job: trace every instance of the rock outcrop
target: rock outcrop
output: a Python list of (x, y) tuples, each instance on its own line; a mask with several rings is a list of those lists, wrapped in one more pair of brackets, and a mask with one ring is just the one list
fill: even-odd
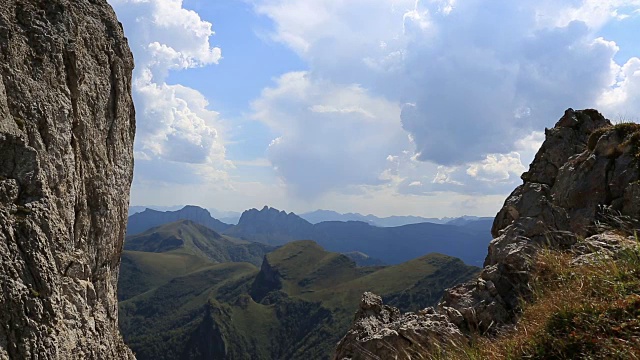
[[(619, 124), (614, 126), (596, 110), (575, 111), (569, 108), (554, 127), (545, 131), (546, 139), (527, 172), (522, 175), (523, 183), (512, 192), (495, 218), (492, 230), (493, 239), (490, 244), (482, 272), (476, 280), (455, 287), (446, 291), (436, 309), (424, 309), (423, 313), (445, 317), (446, 321), (464, 333), (475, 331), (482, 333), (494, 331), (502, 326), (517, 321), (521, 299), (530, 296), (530, 281), (535, 271), (533, 257), (542, 248), (575, 250), (579, 261), (587, 261), (590, 252), (599, 251), (610, 255), (625, 242), (624, 237), (605, 232), (598, 225), (611, 213), (623, 215), (631, 219), (640, 219), (640, 124)], [(375, 331), (362, 326), (363, 321), (371, 321), (364, 317), (362, 307), (349, 334), (339, 344), (335, 359), (378, 359), (376, 351), (371, 354), (359, 349), (371, 349), (371, 341), (379, 334), (386, 334), (385, 353), (399, 354), (395, 359), (413, 359), (421, 357), (403, 355), (410, 353), (405, 347), (418, 348), (405, 341), (405, 336), (394, 330), (405, 325), (379, 317)], [(438, 317), (438, 336), (429, 336), (419, 344), (439, 343), (439, 337), (451, 338), (451, 327), (443, 325)], [(430, 333), (434, 326), (428, 325), (425, 331)]]
[(0, 6), (0, 359), (124, 359), (134, 357), (122, 341), (117, 326), (116, 284), (125, 230), (133, 165), (134, 109), (131, 94), (133, 59), (121, 27), (106, 0), (3, 0)]
[(431, 307), (417, 313), (401, 314), (397, 308), (384, 305), (381, 298), (373, 293), (368, 292), (363, 295), (354, 325), (340, 343), (337, 349), (337, 359), (347, 358), (380, 360), (387, 359), (431, 359), (430, 354), (438, 354), (441, 344), (461, 341), (464, 337), (462, 333), (449, 319), (446, 315), (438, 314)]

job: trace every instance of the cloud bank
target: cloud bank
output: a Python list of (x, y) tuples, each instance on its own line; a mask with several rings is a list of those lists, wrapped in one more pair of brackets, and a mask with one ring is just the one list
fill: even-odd
[[(261, 108), (279, 109), (273, 112), (259, 112), (257, 118), (283, 134), (270, 147), (269, 158), (287, 183), (319, 193), (331, 188), (349, 185), (371, 185), (381, 178), (395, 184), (400, 193), (427, 194), (437, 191), (489, 194), (511, 190), (535, 152), (524, 143), (540, 143), (539, 133), (544, 127), (552, 126), (567, 107), (584, 108), (600, 106), (608, 116), (612, 111), (637, 110), (640, 60), (635, 57), (620, 65), (613, 59), (619, 49), (614, 40), (602, 38), (597, 32), (609, 22), (639, 18), (640, 1), (509, 1), (452, 0), (440, 1), (366, 0), (343, 1), (335, 0), (254, 0), (256, 11), (272, 19), (274, 26), (273, 39), (287, 45), (308, 62), (310, 69), (305, 74), (306, 89), (315, 89), (331, 84), (331, 91), (356, 88), (381, 104), (400, 108), (400, 112), (384, 111), (363, 105), (345, 104), (344, 96), (324, 97), (318, 105), (307, 97), (286, 96), (286, 105), (267, 90), (257, 102)], [(297, 163), (312, 174), (317, 169), (322, 169), (318, 184), (310, 182), (294, 170)], [(368, 140), (369, 151), (340, 152), (335, 148), (346, 149), (358, 146), (360, 140)], [(377, 122), (356, 121), (355, 117), (366, 118), (365, 114), (375, 114)], [(285, 91), (283, 81), (294, 74), (282, 76), (275, 89)], [(405, 134), (410, 143), (402, 143)], [(293, 124), (285, 119), (296, 118)]]
[(200, 91), (180, 84), (180, 75), (170, 77), (178, 83), (168, 83), (169, 75), (216, 64), (222, 59), (221, 50), (212, 45), (213, 26), (197, 13), (184, 8), (182, 0), (109, 0), (119, 14), (135, 56), (134, 93), (137, 108), (136, 167), (137, 193), (151, 200), (163, 196), (177, 202), (219, 201), (251, 207), (267, 204), (288, 208), (314, 206), (368, 212), (377, 205), (380, 214), (424, 209), (424, 196), (435, 209), (433, 215), (455, 215), (456, 207), (468, 210), (498, 206), (504, 194), (512, 190), (543, 140), (543, 128), (552, 126), (566, 108), (596, 107), (613, 119), (634, 119), (640, 111), (640, 58), (621, 59), (616, 37), (602, 36), (607, 25), (640, 22), (640, 0), (496, 1), (466, 0), (251, 0), (257, 13), (273, 21), (271, 39), (285, 45), (308, 64), (307, 70), (275, 75), (273, 85), (263, 90), (247, 112), (276, 136), (257, 162), (242, 156), (234, 172), (225, 151), (225, 124)]

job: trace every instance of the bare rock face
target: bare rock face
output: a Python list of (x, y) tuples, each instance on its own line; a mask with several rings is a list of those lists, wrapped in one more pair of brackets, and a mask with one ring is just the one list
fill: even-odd
[(384, 305), (380, 296), (368, 292), (363, 295), (360, 308), (356, 314), (354, 324), (338, 346), (335, 360), (350, 359), (372, 360), (391, 359), (430, 359), (429, 355), (438, 351), (438, 346), (444, 342), (459, 341), (463, 339), (463, 335), (457, 327), (451, 323), (446, 315), (437, 314), (431, 307), (416, 313), (401, 314), (398, 309), (390, 306)]
[(530, 277), (533, 271), (531, 259), (540, 247), (555, 249), (569, 249), (579, 239), (596, 234), (598, 230), (594, 225), (599, 213), (606, 209), (636, 218), (640, 215), (632, 206), (639, 199), (625, 201), (625, 196), (640, 177), (636, 153), (631, 146), (622, 145), (628, 140), (612, 127), (610, 122), (595, 110), (575, 111), (569, 108), (553, 129), (546, 130), (546, 139), (527, 172), (522, 177), (524, 183), (513, 191), (495, 218), (492, 230), (493, 237), (481, 276), (475, 284), (465, 284), (446, 292), (441, 305), (458, 309), (465, 318), (467, 327), (485, 331), (491, 327), (513, 321), (519, 306), (519, 299), (528, 295)]
[[(628, 124), (614, 126), (596, 110), (575, 111), (569, 108), (553, 129), (546, 129), (546, 139), (527, 172), (522, 175), (523, 183), (512, 192), (495, 218), (492, 230), (494, 238), (490, 244), (483, 269), (478, 279), (447, 290), (435, 311), (464, 333), (471, 331), (490, 332), (504, 325), (517, 321), (521, 299), (530, 295), (529, 283), (535, 270), (533, 259), (537, 251), (544, 247), (552, 249), (572, 249), (580, 261), (588, 261), (590, 254), (598, 252), (613, 256), (615, 251), (631, 241), (620, 236), (604, 232), (595, 225), (603, 215), (612, 212), (636, 220), (640, 219), (640, 125)], [(356, 315), (356, 324), (339, 345), (336, 358), (370, 359), (359, 354), (358, 347), (368, 349), (370, 340), (362, 335), (369, 333), (358, 325), (360, 320)], [(399, 354), (405, 354), (404, 345), (394, 345), (394, 351)], [(451, 334), (447, 326), (440, 326), (445, 331), (439, 335)], [(401, 355), (393, 358), (398, 359), (420, 358)], [(432, 336), (424, 342), (432, 343), (438, 338)], [(357, 349), (350, 352), (342, 349)], [(360, 331), (357, 335), (351, 333)]]
[(576, 265), (588, 264), (605, 259), (616, 259), (628, 249), (637, 246), (637, 239), (633, 236), (628, 236), (621, 235), (619, 231), (605, 231), (605, 232), (591, 236), (578, 243), (572, 247), (572, 253), (576, 255), (571, 264)]
[(121, 27), (106, 0), (3, 0), (0, 6), (0, 359), (124, 359), (134, 357), (122, 341), (117, 326), (116, 284), (125, 230), (133, 165), (132, 149), (135, 126), (131, 89), (132, 57)]

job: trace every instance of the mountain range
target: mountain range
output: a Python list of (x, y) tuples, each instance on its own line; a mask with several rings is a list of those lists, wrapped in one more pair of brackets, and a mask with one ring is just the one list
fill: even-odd
[(275, 247), (259, 243), (240, 240), (222, 235), (204, 226), (189, 220), (180, 220), (175, 222), (159, 226), (143, 233), (127, 237), (122, 258), (118, 299), (121, 301), (145, 292), (169, 279), (186, 274), (213, 264), (232, 262), (246, 262), (260, 267), (265, 254), (275, 249)]
[[(318, 209), (314, 211), (299, 214), (300, 217), (313, 224), (328, 221), (362, 221), (378, 227), (392, 227), (418, 223), (427, 222), (439, 224), (449, 224), (460, 225), (461, 222), (483, 220), (492, 220), (492, 217), (465, 216), (457, 217), (429, 218), (417, 216), (400, 216), (378, 217), (372, 214), (364, 215), (357, 213), (340, 213), (335, 211)], [(231, 211), (225, 211), (209, 208), (208, 210), (211, 215), (222, 222), (229, 224), (236, 225), (243, 213)], [(151, 209), (161, 211), (172, 211), (181, 209), (183, 206), (131, 206), (129, 209), (129, 216), (142, 212), (147, 209)]]
[(359, 252), (388, 264), (397, 264), (431, 252), (436, 252), (460, 258), (468, 264), (478, 266), (482, 265), (491, 236), (490, 231), (493, 220), (486, 218), (459, 218), (450, 224), (419, 223), (394, 227), (377, 227), (365, 222), (355, 221), (327, 221), (313, 224), (293, 213), (289, 213), (265, 206), (262, 210), (251, 209), (244, 212), (237, 225), (229, 225), (211, 217), (207, 210), (193, 206), (188, 206), (180, 210), (163, 212), (148, 209), (129, 218), (128, 234), (144, 231), (161, 224), (182, 219), (188, 219), (230, 237), (277, 246), (296, 240), (314, 240), (327, 250), (344, 253)]
[(428, 218), (417, 216), (400, 216), (378, 217), (372, 214), (364, 215), (357, 213), (340, 213), (330, 210), (317, 210), (312, 212), (302, 213), (299, 216), (313, 224), (329, 221), (358, 221), (365, 222), (378, 227), (393, 227), (427, 222), (437, 224), (442, 224), (461, 225), (465, 222), (483, 220), (493, 220), (493, 217), (484, 217), (470, 216), (434, 218)]
[(292, 241), (275, 249), (265, 244), (238, 239), (218, 233), (192, 221), (182, 220), (148, 230), (142, 234), (127, 237), (118, 284), (120, 327), (126, 342), (134, 351), (138, 359), (203, 359), (222, 358), (245, 359), (328, 359), (337, 342), (348, 327), (363, 291), (377, 291), (389, 302), (406, 311), (415, 311), (438, 300), (445, 288), (473, 277), (479, 268), (466, 265), (459, 259), (440, 254), (428, 254), (395, 266), (374, 266), (358, 267), (349, 256), (327, 251), (313, 241)]
[(365, 215), (358, 213), (340, 213), (330, 210), (317, 210), (315, 211), (300, 214), (301, 217), (313, 224), (328, 221), (359, 221), (368, 223), (375, 226), (386, 227), (400, 226), (409, 224), (425, 222), (438, 223), (443, 224), (450, 220), (449, 218), (428, 218), (416, 216), (393, 216), (381, 218), (371, 214)]

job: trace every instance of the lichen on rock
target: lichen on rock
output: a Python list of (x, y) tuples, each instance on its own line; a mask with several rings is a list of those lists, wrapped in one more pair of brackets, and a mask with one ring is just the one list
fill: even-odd
[(106, 0), (4, 0), (0, 9), (0, 310), (0, 359), (124, 359), (134, 357), (122, 341), (117, 326), (116, 284), (125, 229), (133, 165), (134, 111), (131, 95), (131, 78), (133, 59), (121, 27)]

